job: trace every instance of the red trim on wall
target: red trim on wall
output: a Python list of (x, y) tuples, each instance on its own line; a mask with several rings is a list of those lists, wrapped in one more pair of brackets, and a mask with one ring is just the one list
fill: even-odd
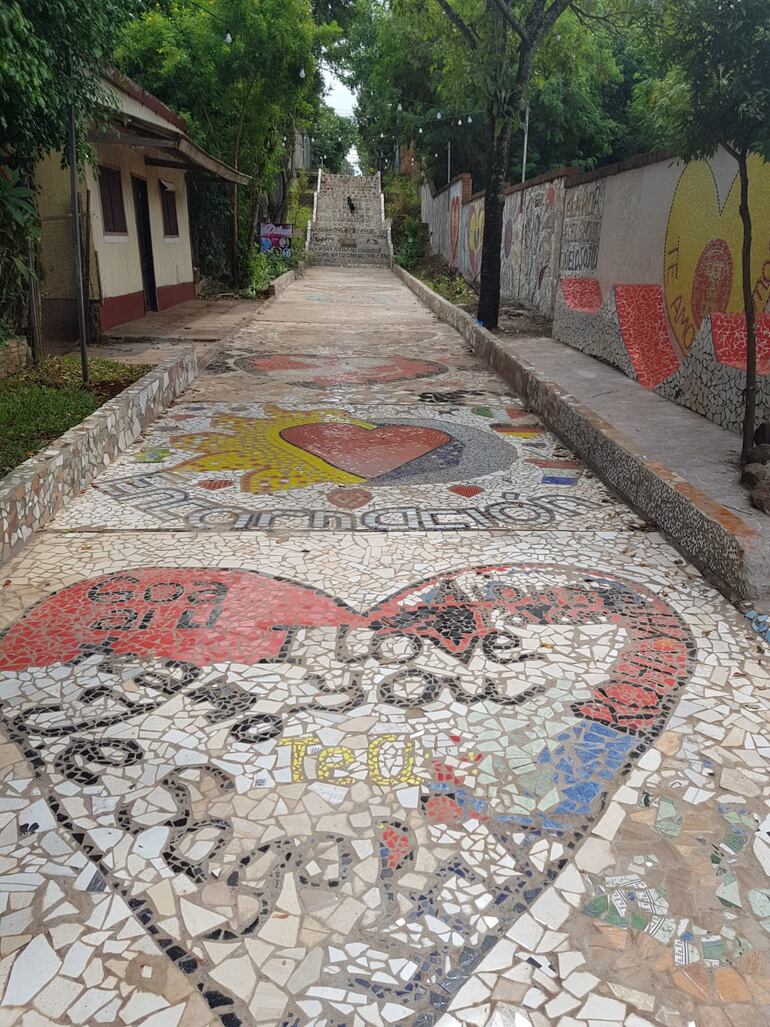
[(132, 293), (116, 296), (103, 298), (100, 307), (100, 326), (102, 330), (107, 330), (115, 326), (144, 316), (145, 312), (144, 294), (142, 290)]
[(195, 298), (195, 285), (193, 281), (172, 285), (158, 286), (156, 292), (157, 296), (158, 310), (164, 310), (174, 306), (185, 301), (190, 300)]

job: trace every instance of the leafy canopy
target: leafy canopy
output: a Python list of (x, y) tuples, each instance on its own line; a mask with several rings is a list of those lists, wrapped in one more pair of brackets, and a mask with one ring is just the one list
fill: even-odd
[[(382, 166), (398, 144), (414, 143), (417, 162), (439, 185), (446, 179), (447, 145), (451, 139), (454, 171), (470, 171), (480, 186), (485, 181), (487, 136), (486, 115), (489, 93), (496, 88), (494, 75), (483, 58), (487, 41), (482, 42), (481, 54), (472, 52), (435, 0), (397, 0), (377, 5), (362, 0), (343, 40), (334, 53), (346, 81), (358, 90), (357, 117), (362, 138), (362, 157), (371, 166)], [(615, 99), (621, 85), (620, 59), (623, 41), (604, 21), (587, 22), (568, 10), (543, 41), (535, 57), (528, 97), (531, 106), (528, 175), (567, 163), (589, 167), (616, 156), (624, 134), (625, 98)], [(483, 41), (490, 25), (482, 0), (453, 0), (453, 8), (462, 14)], [(514, 133), (508, 171), (509, 178), (519, 180), (524, 132)], [(515, 66), (516, 40), (509, 37), (505, 77)], [(512, 112), (518, 123), (522, 111)], [(501, 83), (509, 91), (512, 82)]]
[(721, 143), (740, 151), (760, 153), (770, 160), (770, 3), (766, 0), (665, 0), (643, 7), (650, 39), (654, 42), (655, 74), (640, 83), (635, 92), (633, 108), (651, 145), (669, 145), (687, 159), (710, 157)]
[(321, 90), (314, 53), (334, 32), (334, 28), (316, 29), (308, 0), (197, 0), (194, 5), (186, 0), (172, 0), (148, 12), (125, 28), (116, 51), (116, 61), (122, 69), (188, 119), (191, 135), (210, 152), (254, 177), (255, 188), (267, 187), (284, 165), (292, 126), (308, 124), (313, 112), (313, 98)]
[(3, 158), (12, 166), (32, 163), (48, 151), (63, 149), (66, 142), (68, 105), (73, 102), (79, 122), (96, 110), (103, 99), (99, 78), (100, 72), (110, 60), (115, 37), (127, 20), (143, 8), (140, 0), (5, 0), (0, 7), (0, 134)]
[(330, 173), (350, 173), (347, 156), (357, 139), (357, 129), (355, 123), (351, 118), (340, 115), (325, 103), (320, 103), (311, 132), (312, 144), (312, 167), (323, 165)]

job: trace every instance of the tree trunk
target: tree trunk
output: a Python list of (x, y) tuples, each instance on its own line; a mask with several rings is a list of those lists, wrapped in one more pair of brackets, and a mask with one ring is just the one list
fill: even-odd
[(501, 248), (502, 240), (504, 204), (503, 190), (507, 168), (511, 133), (511, 125), (508, 117), (495, 115), (490, 109), (489, 122), (489, 163), (484, 205), (484, 223), (480, 294), (477, 317), (488, 329), (496, 329), (498, 325), (500, 298)]
[(747, 149), (740, 149), (738, 156), (740, 183), (740, 212), (743, 228), (742, 263), (742, 285), (746, 327), (747, 350), (745, 398), (742, 451), (742, 460), (746, 458), (748, 452), (754, 443), (756, 413), (757, 359), (755, 317), (755, 307), (752, 286), (751, 270), (752, 226), (749, 204), (748, 153)]

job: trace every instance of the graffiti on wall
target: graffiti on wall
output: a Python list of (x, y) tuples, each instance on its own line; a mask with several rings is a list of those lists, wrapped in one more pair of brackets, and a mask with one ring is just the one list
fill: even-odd
[(559, 217), (559, 190), (554, 182), (525, 191), (518, 291), (518, 297), (548, 315), (552, 308), (555, 250)]
[(580, 275), (594, 272), (598, 266), (599, 245), (604, 205), (606, 179), (602, 179), (596, 182), (566, 190), (566, 196), (560, 267), (562, 272), (571, 275)]
[(481, 265), (484, 223), (484, 209), (482, 201), (478, 201), (472, 205), (468, 219), (467, 240), (467, 254), (468, 268), (471, 278), (476, 279), (480, 272)]
[(517, 297), (519, 271), (521, 254), (522, 217), (523, 211), (523, 197), (521, 192), (506, 196), (504, 211), (504, 219), (501, 264), (501, 296), (506, 297)]
[[(704, 318), (713, 313), (735, 314), (743, 311), (741, 275), (742, 225), (739, 212), (740, 184), (737, 173), (721, 205), (713, 169), (706, 160), (687, 164), (680, 176), (673, 199), (666, 232), (664, 263), (664, 285), (667, 315), (673, 334), (684, 350), (689, 350)], [(750, 182), (749, 201), (753, 224), (752, 279), (757, 310), (764, 311), (770, 298), (770, 208), (765, 200), (770, 192), (770, 167), (758, 155), (750, 158)]]
[(461, 198), (458, 193), (451, 198), (450, 207), (450, 265), (456, 268), (458, 261), (458, 248), (460, 231), (461, 209)]

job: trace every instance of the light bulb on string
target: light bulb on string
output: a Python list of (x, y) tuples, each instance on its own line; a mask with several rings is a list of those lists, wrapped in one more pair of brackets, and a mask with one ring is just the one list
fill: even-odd
[(469, 115), (467, 119), (469, 125), (470, 123), (471, 125), (473, 118)]
[(403, 112), (403, 107), (400, 101), (397, 107), (398, 112)]
[(439, 111), (436, 116), (438, 121), (442, 119), (442, 113)]
[(299, 77), (304, 80), (306, 76), (306, 72), (304, 66), (302, 66), (299, 73)]
[(233, 40), (231, 33), (228, 30), (225, 35), (224, 40), (227, 45), (231, 45)]

